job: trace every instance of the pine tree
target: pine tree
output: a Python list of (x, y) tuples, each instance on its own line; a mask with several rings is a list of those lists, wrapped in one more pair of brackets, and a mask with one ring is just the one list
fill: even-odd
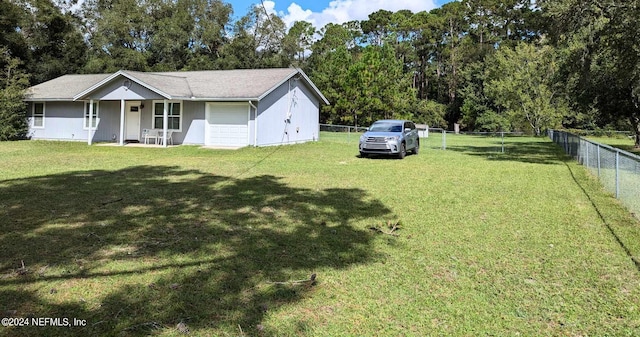
[(3, 47), (0, 50), (0, 64), (2, 68), (0, 75), (0, 141), (13, 140), (24, 138), (28, 130), (26, 110), (26, 105), (23, 100), (25, 91), (29, 84), (28, 76), (20, 69), (21, 61), (11, 56), (7, 48)]

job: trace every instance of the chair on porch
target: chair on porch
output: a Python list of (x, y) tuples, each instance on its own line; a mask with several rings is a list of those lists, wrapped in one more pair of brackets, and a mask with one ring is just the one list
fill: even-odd
[(145, 144), (149, 144), (149, 140), (152, 139), (154, 140), (154, 144), (158, 144), (159, 134), (159, 130), (155, 129), (143, 129), (143, 134), (144, 142)]
[[(167, 139), (167, 144), (173, 145), (172, 137), (173, 131), (173, 130), (168, 130), (167, 132), (166, 141)], [(160, 144), (163, 144), (163, 139), (164, 139), (163, 135), (163, 131), (159, 131), (158, 134), (158, 136)]]

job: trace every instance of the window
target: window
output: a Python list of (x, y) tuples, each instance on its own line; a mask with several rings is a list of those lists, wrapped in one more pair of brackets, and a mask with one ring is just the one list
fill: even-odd
[(411, 122), (405, 122), (404, 127), (406, 132), (407, 129), (411, 131), (413, 131), (415, 129), (415, 125)]
[[(168, 129), (170, 130), (181, 131), (182, 111), (182, 106), (180, 102), (170, 101), (167, 103), (168, 115)], [(153, 116), (153, 129), (164, 129), (163, 121), (164, 101), (154, 101)]]
[[(99, 110), (98, 107), (98, 102), (94, 102), (93, 104), (93, 108), (92, 125), (91, 124), (92, 129), (96, 129), (98, 122), (98, 114)], [(89, 129), (89, 110), (90, 104), (89, 102), (85, 102), (84, 114), (84, 118), (83, 129)]]
[(31, 126), (34, 128), (44, 128), (45, 112), (45, 104), (42, 102), (35, 102), (37, 103), (33, 103), (32, 111)]

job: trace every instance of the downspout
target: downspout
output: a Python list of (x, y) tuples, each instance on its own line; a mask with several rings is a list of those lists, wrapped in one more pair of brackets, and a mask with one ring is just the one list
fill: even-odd
[(90, 99), (89, 110), (88, 132), (88, 145), (92, 145), (92, 136), (93, 108), (93, 99)]
[(250, 101), (248, 101), (248, 102), (251, 108), (252, 106), (255, 112), (254, 129), (254, 146), (257, 147), (257, 143), (258, 121), (258, 113), (257, 106), (256, 106)]

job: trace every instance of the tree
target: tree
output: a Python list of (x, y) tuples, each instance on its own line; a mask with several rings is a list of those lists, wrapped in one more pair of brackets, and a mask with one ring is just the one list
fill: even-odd
[[(312, 53), (306, 65), (306, 71), (312, 80), (322, 91), (331, 104), (321, 106), (320, 117), (321, 123), (332, 123), (336, 124), (353, 123), (354, 110), (353, 106), (356, 88), (344, 85), (348, 80), (349, 66), (350, 68), (360, 48), (356, 42), (359, 38), (360, 34), (358, 22), (349, 22), (340, 25), (331, 23), (322, 28), (320, 32), (321, 38), (312, 45)], [(349, 89), (346, 93), (344, 88)]]
[(387, 44), (380, 46), (367, 46), (354, 64), (349, 69), (350, 80), (344, 90), (346, 91), (357, 87), (357, 94), (354, 98), (355, 107), (354, 111), (360, 124), (368, 125), (378, 119), (401, 118), (412, 118), (412, 113), (410, 109), (416, 99), (415, 93), (411, 85), (412, 78), (410, 74), (405, 73), (402, 61), (397, 55), (393, 47)]
[(490, 62), (475, 62), (466, 67), (463, 73), (465, 80), (465, 84), (459, 93), (464, 99), (461, 109), (462, 117), (461, 116), (462, 127), (470, 130), (494, 132), (511, 130), (511, 124), (508, 118), (504, 112), (504, 108), (495, 102), (493, 98), (488, 95), (489, 90), (485, 90), (486, 86), (490, 85), (488, 80), (490, 74), (489, 69), (494, 65)]
[(406, 71), (403, 59), (399, 57), (393, 43), (384, 43), (377, 45), (360, 46), (357, 42), (361, 37), (358, 23), (349, 22), (342, 25), (329, 24), (322, 29), (322, 38), (313, 45), (313, 53), (309, 61), (311, 78), (322, 90), (332, 105), (322, 108), (321, 120), (324, 122), (353, 125), (367, 125), (378, 119), (385, 118), (408, 118), (412, 116), (416, 101), (416, 95), (412, 85), (413, 75)]
[(189, 47), (190, 45), (191, 55), (187, 63), (187, 69), (194, 70), (215, 69), (215, 61), (221, 57), (221, 51), (223, 47), (229, 41), (225, 27), (231, 22), (231, 15), (233, 12), (231, 5), (220, 0), (192, 0), (191, 16), (194, 21), (193, 29), (190, 36)]
[(385, 10), (380, 10), (373, 13), (368, 16), (368, 20), (365, 20), (360, 23), (364, 36), (366, 37), (369, 44), (378, 46), (382, 45), (386, 41), (388, 43), (392, 28), (392, 18), (393, 12)]
[(469, 24), (466, 19), (466, 10), (462, 2), (450, 2), (439, 8), (432, 10), (429, 14), (419, 13), (415, 23), (421, 26), (415, 34), (417, 40), (413, 43), (416, 49), (416, 82), (418, 93), (420, 99), (431, 99), (443, 104), (448, 104), (447, 120), (449, 124), (457, 123), (460, 117), (459, 109), (460, 99), (457, 95), (458, 91), (461, 86), (461, 71), (465, 63), (465, 55), (464, 42), (468, 37)]
[(302, 67), (305, 63), (307, 55), (310, 51), (315, 33), (315, 29), (311, 23), (304, 21), (296, 21), (289, 30), (283, 41), (283, 51), (291, 64), (297, 67)]
[(286, 30), (285, 24), (276, 14), (267, 14), (262, 6), (255, 5), (250, 9), (249, 13), (241, 18), (234, 24), (233, 29), (232, 37), (229, 43), (222, 48), (222, 56), (219, 63), (221, 68), (227, 69), (240, 68), (253, 68), (284, 67), (288, 66), (288, 59), (282, 52), (282, 45)]
[[(355, 107), (355, 103), (353, 99), (356, 95), (356, 88), (347, 85), (349, 68), (353, 62), (353, 54), (344, 46), (339, 46), (330, 53), (328, 53), (319, 60), (319, 55), (315, 54), (312, 55), (313, 60), (317, 60), (313, 71), (309, 75), (313, 81), (322, 91), (324, 95), (330, 103), (330, 105), (322, 105), (320, 112), (320, 123), (342, 124), (354, 122)], [(343, 91), (346, 87), (347, 91)]]
[(88, 38), (91, 50), (89, 59), (85, 67), (85, 71), (93, 73), (112, 72), (122, 69), (141, 71), (149, 70), (150, 53), (149, 48), (153, 32), (151, 28), (152, 14), (157, 10), (158, 0), (154, 0), (148, 3), (148, 8), (140, 7), (137, 0), (86, 0), (83, 5), (83, 16), (85, 20), (85, 34)]
[(576, 103), (576, 107), (587, 113), (595, 107), (598, 111), (599, 124), (618, 123), (625, 119), (635, 134), (635, 146), (640, 148), (640, 42), (637, 37), (637, 33), (640, 29), (640, 0), (623, 0), (600, 1), (570, 0), (554, 1), (542, 0), (540, 5), (545, 9), (546, 17), (553, 22), (552, 39), (564, 52), (562, 80), (567, 83), (568, 91)]
[(19, 1), (0, 1), (0, 47), (6, 47), (8, 53), (13, 57), (18, 58), (23, 62), (18, 66), (31, 74), (30, 78), (33, 83), (39, 83), (70, 72), (76, 72), (85, 64), (87, 48), (79, 29), (79, 19), (70, 12), (63, 13), (52, 0), (23, 0)]
[(23, 27), (30, 52), (26, 66), (31, 75), (32, 83), (40, 83), (68, 73), (76, 73), (84, 66), (88, 49), (79, 30), (79, 19), (70, 12), (64, 13), (50, 0), (30, 0), (25, 2), (30, 9), (28, 18), (28, 24)]
[(446, 127), (447, 123), (445, 119), (446, 109), (446, 105), (437, 102), (432, 100), (420, 100), (416, 101), (415, 105), (412, 111), (414, 111), (414, 115), (412, 117), (413, 121), (417, 123), (423, 123), (428, 125), (431, 127)]
[(20, 69), (21, 61), (11, 56), (7, 47), (0, 47), (0, 65), (3, 65), (0, 75), (0, 141), (13, 140), (24, 138), (28, 130), (26, 110), (26, 104), (23, 102), (25, 89), (29, 86), (29, 79), (27, 74)]
[(8, 53), (14, 57), (24, 60), (28, 60), (28, 45), (24, 35), (21, 32), (25, 24), (27, 16), (25, 10), (11, 1), (0, 1), (0, 30), (3, 34), (0, 34), (0, 47), (6, 47)]
[(173, 2), (169, 2), (162, 0), (154, 0), (158, 3), (153, 5), (153, 0), (149, 2), (154, 9), (150, 14), (151, 19), (148, 23), (148, 31), (144, 32), (148, 35), (148, 44), (145, 48), (148, 52), (147, 66), (152, 70), (161, 71), (174, 71), (183, 69), (189, 61), (191, 44), (191, 34), (194, 29), (194, 24), (193, 13), (191, 9), (191, 1), (187, 0), (180, 0)]
[(489, 84), (485, 88), (485, 93), (498, 104), (504, 107), (511, 123), (517, 126), (524, 120), (530, 126), (536, 136), (541, 135), (541, 131), (546, 128), (555, 127), (561, 122), (565, 108), (564, 103), (553, 87), (552, 80), (557, 67), (552, 47), (537, 47), (531, 43), (520, 42), (515, 49), (502, 46), (492, 59), (488, 69), (488, 76)]

